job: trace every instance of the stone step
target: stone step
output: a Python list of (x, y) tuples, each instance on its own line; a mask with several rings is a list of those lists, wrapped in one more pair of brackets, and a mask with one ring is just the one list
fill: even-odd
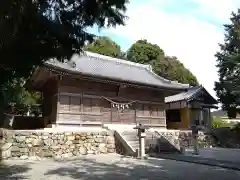
[(128, 141), (130, 145), (139, 145), (139, 142), (137, 141)]
[[(177, 151), (176, 147), (172, 144), (175, 144), (171, 142), (168, 142), (173, 140), (170, 136), (170, 139), (167, 137), (155, 134), (157, 133), (155, 132), (151, 132), (147, 131), (146, 134), (146, 148), (150, 147), (149, 146), (149, 144), (147, 144), (147, 140), (152, 140), (154, 141), (150, 143), (154, 145), (156, 142), (156, 147), (158, 147), (161, 153), (162, 152), (171, 152), (169, 153), (175, 152)], [(128, 143), (131, 147), (132, 147), (133, 151), (137, 152), (139, 148), (139, 139), (137, 136), (137, 132), (134, 130), (125, 130), (120, 132), (123, 137)], [(157, 141), (154, 143), (155, 139)]]
[(124, 137), (126, 140), (131, 141), (138, 141), (138, 137)]
[(137, 136), (137, 133), (136, 132), (132, 132), (128, 133), (127, 132), (123, 133), (120, 133), (124, 136)]

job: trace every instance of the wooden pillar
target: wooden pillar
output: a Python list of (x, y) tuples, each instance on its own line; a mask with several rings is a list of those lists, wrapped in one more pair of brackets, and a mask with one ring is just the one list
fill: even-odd
[(208, 128), (211, 129), (212, 127), (212, 120), (210, 108), (208, 108)]
[(137, 124), (137, 117), (136, 113), (138, 112), (136, 112), (137, 110), (136, 106), (137, 108), (136, 102), (133, 106), (134, 112), (134, 118), (136, 126)]

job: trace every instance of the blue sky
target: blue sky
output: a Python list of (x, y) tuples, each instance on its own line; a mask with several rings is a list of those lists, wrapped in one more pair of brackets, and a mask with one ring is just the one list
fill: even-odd
[(129, 48), (131, 44), (140, 39), (147, 39), (149, 42), (158, 44), (163, 49), (167, 55), (177, 56), (182, 63), (196, 75), (200, 83), (204, 85), (211, 94), (215, 97), (215, 93), (213, 89), (214, 83), (217, 79), (216, 59), (215, 59), (214, 55), (218, 49), (218, 43), (222, 42), (224, 37), (223, 35), (224, 31), (222, 25), (229, 22), (229, 18), (232, 11), (236, 11), (239, 6), (240, 9), (240, 0), (130, 0), (130, 4), (128, 4), (127, 14), (129, 18), (126, 22), (126, 26), (118, 26), (115, 28), (102, 29), (99, 31), (95, 28), (89, 29), (94, 33), (98, 35), (108, 36), (120, 45), (123, 50)]

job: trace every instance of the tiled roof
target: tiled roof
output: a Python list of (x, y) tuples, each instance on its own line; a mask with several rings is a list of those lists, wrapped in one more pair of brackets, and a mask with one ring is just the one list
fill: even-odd
[(171, 96), (165, 97), (165, 103), (169, 103), (174, 102), (185, 100), (190, 101), (198, 95), (200, 91), (205, 91), (205, 92), (208, 96), (209, 97), (210, 97), (213, 103), (213, 104), (217, 104), (218, 103), (217, 100), (214, 99), (206, 90), (203, 86), (195, 86), (197, 87), (192, 87), (187, 90), (187, 91), (179, 93), (180, 94), (176, 94)]
[(76, 67), (71, 66), (69, 62), (63, 63), (56, 60), (50, 60), (45, 63), (47, 65), (53, 66), (63, 70), (71, 71), (77, 73), (84, 74), (82, 75), (87, 75), (115, 80), (123, 81), (151, 86), (168, 88), (177, 89), (186, 89), (190, 86), (187, 84), (183, 84), (168, 80), (164, 78), (159, 76), (152, 71), (150, 65), (146, 65), (135, 63), (125, 60), (119, 59), (88, 52), (85, 52), (81, 55), (75, 54), (71, 59), (72, 62), (75, 62)]
[(195, 93), (201, 89), (202, 88), (198, 86), (198, 87), (189, 88), (186, 92), (181, 92), (181, 93), (166, 97), (165, 96), (165, 101), (166, 103), (179, 101), (184, 100), (188, 100), (192, 97), (193, 97)]

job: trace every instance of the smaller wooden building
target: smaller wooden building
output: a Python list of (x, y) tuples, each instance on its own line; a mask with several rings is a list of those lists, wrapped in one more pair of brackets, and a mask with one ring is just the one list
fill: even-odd
[(216, 104), (218, 104), (217, 100), (211, 96), (203, 86), (198, 86), (196, 87), (192, 87), (188, 89), (181, 93), (166, 97), (165, 99), (166, 107), (166, 114), (167, 128), (170, 129), (190, 129), (191, 125), (195, 122), (197, 121), (199, 124), (210, 128), (211, 126), (211, 121), (212, 119), (210, 111), (211, 108), (217, 108)]

